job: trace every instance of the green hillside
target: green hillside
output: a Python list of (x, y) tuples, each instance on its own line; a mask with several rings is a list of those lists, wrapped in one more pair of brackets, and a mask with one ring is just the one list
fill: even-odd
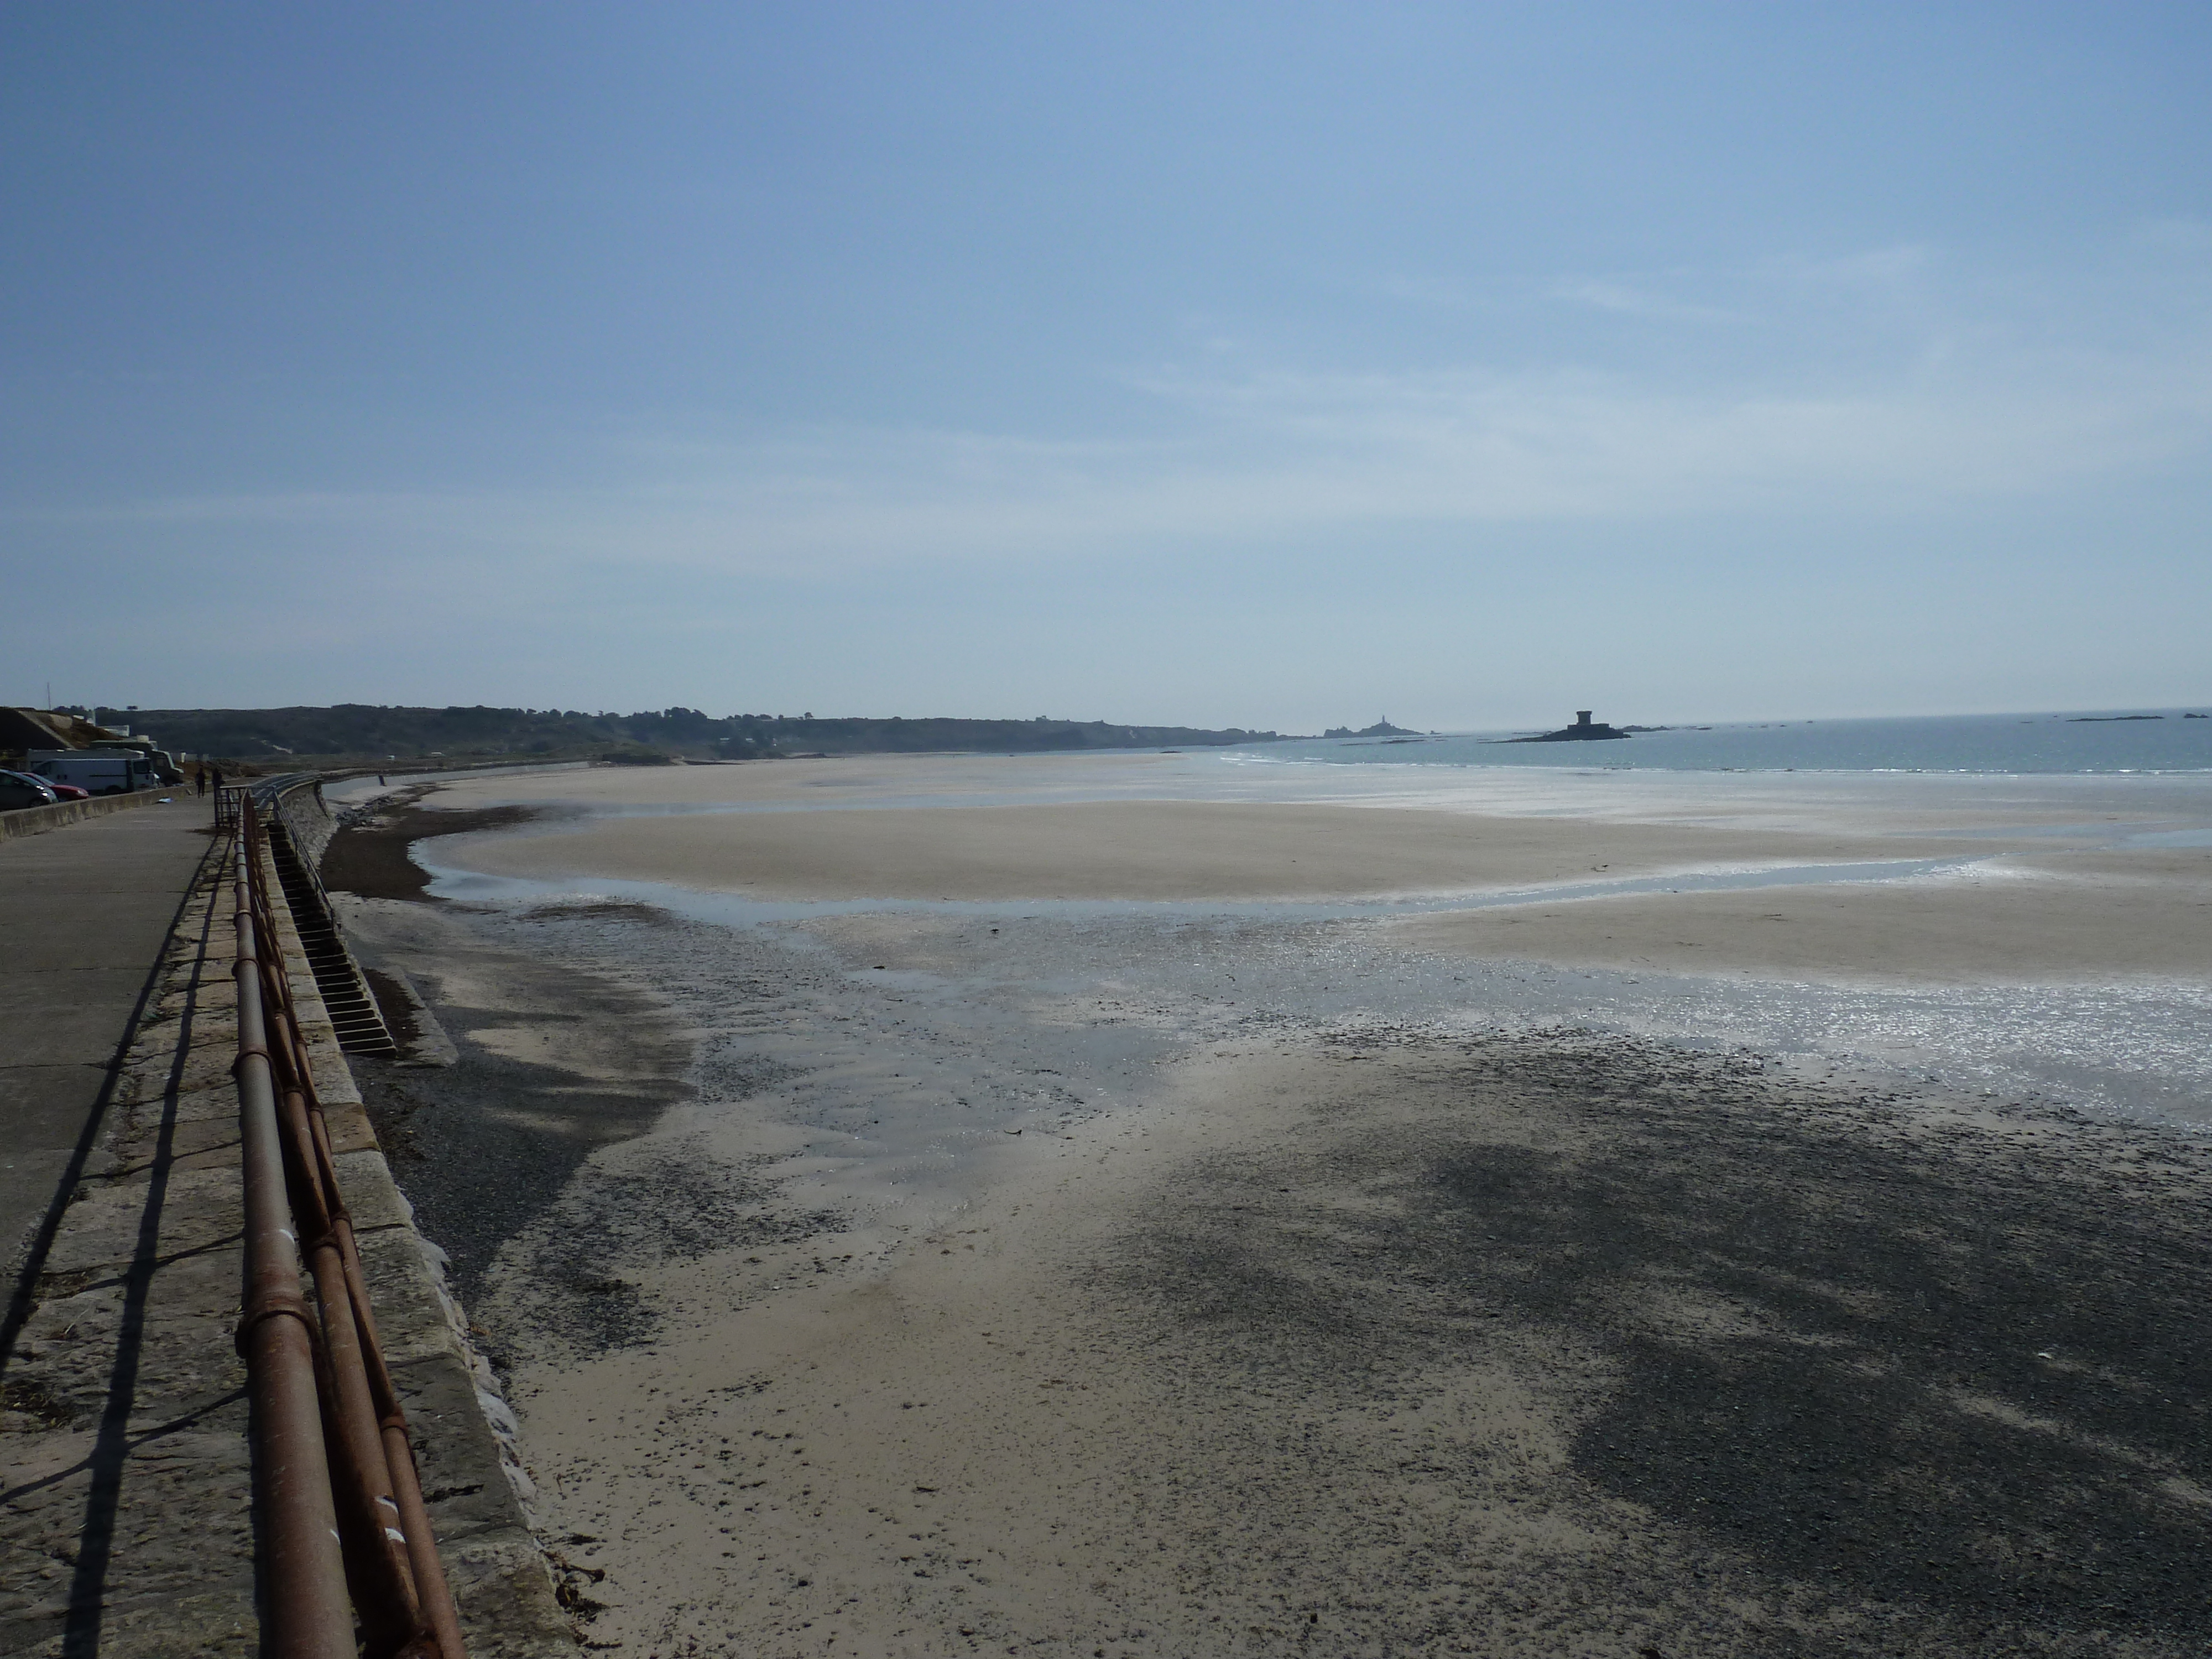
[(1013, 752), (1225, 745), (1278, 739), (1277, 732), (1048, 720), (886, 719), (740, 714), (718, 718), (684, 707), (624, 714), (479, 706), (441, 708), (348, 704), (264, 709), (134, 709), (124, 716), (136, 732), (152, 734), (167, 750), (258, 764), (595, 758), (603, 756), (746, 758), (794, 754), (941, 751)]

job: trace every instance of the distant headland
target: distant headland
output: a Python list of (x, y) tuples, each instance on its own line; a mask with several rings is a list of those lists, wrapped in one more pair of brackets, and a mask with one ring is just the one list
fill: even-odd
[(441, 708), (343, 705), (252, 709), (133, 709), (128, 716), (179, 750), (287, 769), (416, 761), (442, 764), (589, 760), (652, 762), (766, 759), (816, 755), (916, 752), (1024, 753), (1065, 750), (1218, 747), (1285, 740), (1277, 732), (1132, 725), (1099, 720), (935, 718), (818, 718), (814, 714), (738, 714), (717, 718), (683, 706), (629, 714), (480, 706)]
[(1577, 711), (1576, 723), (1552, 732), (1524, 737), (1501, 740), (1514, 743), (1535, 743), (1621, 739), (1630, 737), (1631, 732), (1601, 722), (1593, 722), (1592, 710)]

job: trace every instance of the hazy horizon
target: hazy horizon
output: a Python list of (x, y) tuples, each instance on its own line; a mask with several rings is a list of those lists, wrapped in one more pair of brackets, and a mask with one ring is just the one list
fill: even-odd
[[(1483, 738), (1503, 733), (1552, 730), (1571, 723), (1577, 709), (1533, 722), (1498, 721), (1449, 727), (1427, 725), (1407, 716), (1348, 714), (1316, 722), (1311, 732), (1280, 724), (1243, 725), (1187, 719), (1137, 721), (1107, 714), (1080, 712), (1024, 715), (1004, 713), (805, 711), (799, 713), (750, 708), (714, 709), (683, 703), (635, 708), (538, 708), (521, 702), (464, 705), (291, 703), (219, 706), (118, 707), (63, 702), (53, 706), (101, 717), (102, 724), (128, 723), (132, 716), (190, 712), (274, 712), (284, 709), (343, 707), (446, 709), (477, 708), (595, 718), (629, 719), (679, 708), (693, 708), (714, 720), (762, 719), (797, 723), (820, 721), (952, 720), (1019, 724), (1039, 720), (1055, 723), (1175, 727), (1216, 732), (1235, 730), (1317, 738), (1331, 729), (1360, 730), (1383, 722), (1423, 735)], [(2212, 697), (2194, 705), (2119, 705), (2033, 709), (2007, 708), (1927, 711), (1905, 715), (1758, 714), (1728, 718), (1600, 709), (1594, 712), (1597, 722), (1645, 730), (1680, 730), (1705, 726), (1772, 726), (1876, 720), (2127, 719), (2175, 717), (2212, 718)]]
[(206, 708), (337, 703), (990, 712), (1304, 732), (1390, 716), (1425, 731), (1541, 728), (1583, 707), (1648, 723), (2185, 707), (2212, 695), (2212, 199), (2211, 14), (2168, 4), (1759, 9), (1741, 5), (1125, 9), (495, 5), (344, 11), (222, 3), (187, 10), (17, 6), (0, 14), (1, 524), (16, 617), (0, 700)]

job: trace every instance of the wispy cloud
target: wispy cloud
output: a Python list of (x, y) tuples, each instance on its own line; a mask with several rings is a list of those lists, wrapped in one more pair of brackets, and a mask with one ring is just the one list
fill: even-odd
[[(1913, 512), (1942, 503), (2115, 483), (2212, 448), (2212, 337), (2184, 314), (2153, 346), (2127, 350), (2005, 344), (2002, 329), (1955, 337), (1942, 317), (1928, 324), (1928, 350), (1887, 353), (1883, 365), (1785, 366), (1719, 385), (1695, 365), (1638, 374), (1565, 368), (1506, 373), (1478, 366), (1374, 373), (1192, 367), (1126, 378), (1161, 411), (1159, 440), (1076, 442), (989, 432), (818, 426), (750, 442), (674, 433), (626, 443), (611, 486), (434, 494), (375, 491), (198, 496), (147, 502), (106, 514), (143, 525), (332, 526), (453, 559), (651, 562), (787, 574), (936, 562), (1080, 557), (1157, 549), (1226, 550), (1332, 528), (1642, 518), (1769, 511)], [(1921, 249), (1897, 248), (1790, 270), (1786, 282), (1880, 287), (1919, 282), (1932, 263)], [(1726, 308), (1588, 282), (1572, 291), (1583, 303), (1647, 315), (1723, 320)]]
[(1760, 267), (1759, 273), (1799, 281), (1856, 287), (1890, 288), (1921, 276), (1931, 266), (1931, 251), (1920, 245), (1907, 244), (1867, 250), (1829, 258), (1777, 260)]
[(1712, 305), (1688, 302), (1619, 282), (1590, 280), (1565, 284), (1555, 291), (1556, 298), (1608, 312), (1661, 320), (1702, 323), (1743, 321), (1741, 312)]
[(1373, 283), (1373, 290), (1382, 297), (1401, 304), (1443, 308), (1462, 308), (1472, 303), (1474, 297), (1466, 283), (1429, 274), (1399, 272), (1384, 276)]

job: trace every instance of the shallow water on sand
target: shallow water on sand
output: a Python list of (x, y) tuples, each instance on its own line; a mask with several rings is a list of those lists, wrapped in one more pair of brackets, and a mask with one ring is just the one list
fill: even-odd
[[(736, 1057), (785, 1069), (778, 1113), (800, 1129), (810, 1178), (827, 1194), (876, 1204), (951, 1200), (1007, 1133), (1035, 1133), (1153, 1090), (1161, 1065), (1200, 1047), (1272, 1035), (1405, 1028), (1437, 1034), (1570, 1026), (1777, 1055), (1817, 1075), (1867, 1073), (1877, 1082), (2065, 1105), (2095, 1115), (2203, 1130), (2212, 1124), (2212, 991), (2184, 983), (2080, 984), (1904, 989), (1805, 983), (1742, 973), (1692, 975), (1480, 961), (1410, 949), (1381, 925), (1415, 915), (1645, 894), (1945, 880), (1986, 856), (1730, 868), (1356, 901), (1288, 902), (781, 901), (599, 877), (532, 881), (465, 869), (473, 835), (416, 843), (436, 896), (511, 918), (581, 916), (611, 902), (683, 919), (687, 927), (557, 927), (686, 1006), (707, 1038), (702, 1077)], [(562, 798), (544, 781), (521, 798), (599, 818), (696, 811), (890, 808), (1115, 799), (1324, 799), (1341, 804), (1929, 833), (1935, 825), (2039, 846), (2191, 848), (2212, 836), (2212, 779), (1698, 776), (1367, 766), (1248, 768), (1212, 755), (1076, 764), (1003, 791), (974, 787), (977, 771), (908, 775), (869, 764), (732, 769), (715, 777), (803, 787), (803, 799), (704, 803)], [(815, 987), (775, 1018), (723, 1018), (728, 986), (766, 976)], [(556, 833), (578, 821), (568, 816), (489, 836)], [(647, 793), (693, 781), (674, 772), (629, 786)], [(492, 804), (498, 784), (469, 785), (469, 805)]]
[(492, 875), (418, 857), (433, 878), (432, 891), (438, 897), (478, 902), (540, 902), (588, 893), (648, 904), (698, 921), (740, 927), (830, 915), (868, 914), (1048, 915), (1065, 921), (1125, 915), (1179, 918), (1237, 916), (1273, 921), (1369, 918), (1663, 893), (1688, 893), (1899, 880), (1961, 872), (1981, 861), (1972, 858), (1893, 860), (1818, 865), (1777, 864), (1753, 869), (1686, 872), (1657, 876), (1547, 884), (1467, 892), (1335, 901), (1218, 901), (1078, 900), (938, 901), (867, 898), (830, 901), (765, 900), (666, 884), (595, 877), (570, 879), (540, 879)]
[[(1351, 1044), (1386, 1034), (1453, 1035), (1559, 1028), (1650, 1036), (1705, 1049), (1757, 1051), (1817, 1077), (2047, 1105), (2202, 1133), (2212, 1127), (2212, 994), (2189, 986), (2048, 986), (1899, 990), (1484, 962), (1408, 950), (1376, 930), (1378, 920), (1467, 904), (1468, 898), (1333, 905), (763, 902), (642, 882), (491, 878), (436, 865), (434, 892), (509, 919), (538, 918), (573, 948), (581, 924), (608, 907), (650, 907), (690, 926), (584, 927), (593, 955), (671, 995), (702, 1031), (700, 1121), (714, 1118), (720, 1076), (776, 1075), (775, 1113), (801, 1133), (791, 1172), (818, 1199), (882, 1213), (957, 1207), (1010, 1133), (1044, 1134), (1157, 1091), (1160, 1066), (1193, 1051), (1319, 1033)], [(1692, 878), (1656, 883), (1586, 884), (1485, 896), (1489, 903), (1553, 902), (1574, 891), (1665, 890)], [(771, 1016), (738, 1006), (732, 988), (767, 979), (794, 988)], [(1943, 860), (1905, 866), (1830, 866), (1836, 880), (1900, 879)], [(1705, 875), (1705, 887), (1808, 878), (1802, 871)]]

